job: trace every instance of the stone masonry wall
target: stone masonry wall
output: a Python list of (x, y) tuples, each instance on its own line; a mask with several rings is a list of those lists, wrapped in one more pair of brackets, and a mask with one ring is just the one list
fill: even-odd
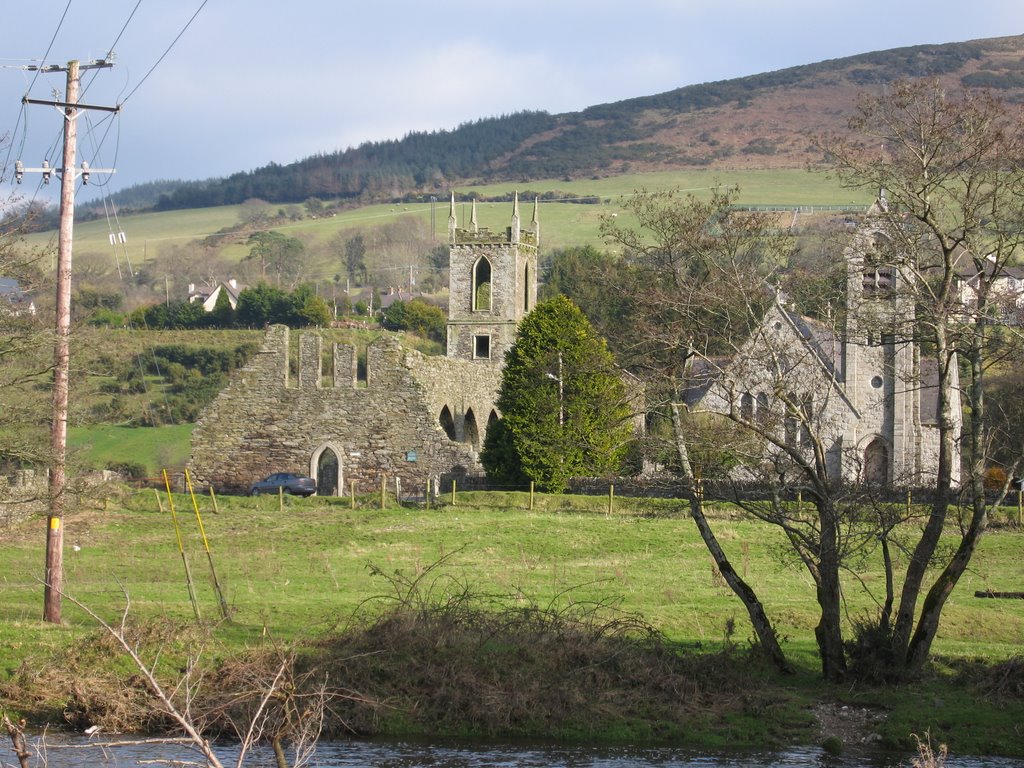
[(283, 325), (270, 328), (259, 351), (203, 413), (193, 433), (190, 471), (196, 485), (231, 492), (245, 492), (252, 482), (278, 470), (316, 476), (317, 458), (328, 447), (339, 457), (339, 483), (346, 491), (353, 480), (359, 493), (379, 487), (381, 474), (401, 478), (404, 488), (422, 487), (427, 478), (460, 469), (478, 470), (476, 454), (479, 444), (468, 445), (448, 439), (437, 417), (446, 404), (460, 426), (470, 410), (482, 439), (501, 375), (464, 361), (428, 357), (402, 349), (394, 337), (385, 336), (367, 347), (367, 384), (355, 381), (356, 353), (350, 346), (335, 345), (333, 381), (321, 378), (321, 336), (303, 332), (299, 345), (299, 371), (296, 382), (288, 376), (289, 332)]

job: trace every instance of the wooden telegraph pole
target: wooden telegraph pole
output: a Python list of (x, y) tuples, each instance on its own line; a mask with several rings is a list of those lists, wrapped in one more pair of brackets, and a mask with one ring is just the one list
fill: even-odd
[[(99, 107), (78, 104), (80, 70), (111, 67), (112, 62), (96, 60), (84, 65), (72, 60), (64, 67), (52, 66), (38, 67), (43, 72), (66, 71), (67, 79), (65, 101), (45, 101), (23, 98), (24, 104), (40, 104), (59, 107), (64, 109), (63, 154), (61, 168), (60, 221), (58, 243), (51, 437), (51, 451), (43, 617), (46, 622), (60, 623), (63, 585), (63, 527), (69, 383), (71, 274), (75, 184), (79, 177), (87, 184), (90, 171), (87, 163), (76, 169), (77, 118), (80, 109), (96, 109), (117, 112), (120, 107)], [(24, 171), (42, 171), (47, 182), (51, 171), (48, 167), (26, 169), (18, 162), (16, 166), (16, 178), (20, 182)], [(93, 169), (112, 173), (113, 169)]]

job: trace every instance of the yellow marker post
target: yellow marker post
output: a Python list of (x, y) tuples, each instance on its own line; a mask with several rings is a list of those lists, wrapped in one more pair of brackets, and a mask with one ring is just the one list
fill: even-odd
[(168, 475), (166, 469), (163, 469), (163, 475), (178, 547), (181, 555), (185, 571), (188, 591), (196, 619), (201, 620), (200, 612), (194, 589), (193, 583), (187, 558), (185, 554), (179, 526), (175, 509)]
[(212, 580), (218, 599), (222, 615), (225, 620), (230, 619), (230, 613), (216, 573), (210, 548), (189, 474), (186, 468), (185, 473), (186, 484), (190, 494), (195, 514), (210, 568)]

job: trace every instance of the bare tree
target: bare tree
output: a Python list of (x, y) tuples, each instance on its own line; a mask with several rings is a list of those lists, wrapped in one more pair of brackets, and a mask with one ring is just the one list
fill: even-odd
[[(678, 468), (693, 490), (692, 514), (724, 576), (731, 570), (699, 505), (707, 493), (731, 498), (754, 515), (779, 527), (814, 583), (821, 614), (815, 631), (824, 677), (839, 681), (848, 671), (842, 612), (842, 574), (855, 578), (861, 560), (879, 552), (887, 574), (874, 625), (858, 628), (861, 656), (889, 677), (915, 674), (927, 660), (944, 603), (967, 566), (987, 523), (984, 377), (998, 339), (1000, 356), (1018, 335), (1016, 329), (994, 329), (1008, 305), (998, 286), (1024, 239), (1024, 178), (1018, 122), (1002, 105), (983, 95), (949, 100), (934, 83), (898, 84), (882, 97), (865, 99), (850, 126), (864, 141), (828, 137), (822, 142), (843, 181), (884, 191), (844, 251), (844, 305), (814, 320), (794, 312), (777, 288), (776, 269), (787, 261), (791, 245), (770, 220), (735, 209), (732, 194), (718, 192), (707, 202), (668, 193), (640, 193), (626, 204), (638, 225), (605, 220), (604, 237), (623, 248), (623, 268), (607, 288), (621, 292), (634, 323), (619, 341), (622, 361), (649, 382), (648, 391), (661, 394), (672, 427)], [(906, 421), (907, 439), (881, 447), (857, 442), (857, 432), (845, 427), (851, 414), (878, 413), (883, 422), (895, 409)], [(901, 524), (920, 510), (885, 503), (878, 490), (892, 484), (928, 485), (932, 493), (919, 536)], [(750, 587), (731, 579), (765, 648), (773, 631)], [(968, 511), (953, 555), (942, 558), (939, 546), (952, 507), (959, 499)], [(910, 563), (900, 585), (896, 583), (892, 548), (904, 548)], [(963, 482), (960, 458), (961, 400), (972, 412), (963, 440)], [(756, 481), (763, 498), (744, 497), (742, 480)], [(869, 385), (857, 378), (873, 366), (880, 373)], [(926, 586), (926, 569), (940, 562), (939, 576)], [(957, 361), (964, 360), (965, 380), (961, 386)], [(933, 365), (922, 352), (922, 346), (934, 352)]]
[(779, 645), (777, 635), (754, 589), (742, 579), (724, 552), (705, 513), (701, 483), (704, 467), (694, 460), (692, 434), (683, 415), (687, 393), (693, 383), (695, 362), (711, 361), (728, 350), (734, 339), (750, 337), (771, 298), (762, 289), (765, 272), (783, 257), (789, 244), (765, 219), (736, 211), (732, 206), (737, 190), (716, 190), (708, 202), (673, 192), (639, 192), (625, 204), (638, 222), (636, 229), (622, 225), (617, 218), (606, 218), (601, 226), (604, 238), (624, 249), (624, 265), (608, 288), (617, 292), (632, 318), (625, 336), (617, 339), (621, 362), (648, 382), (648, 391), (655, 400), (648, 407), (669, 417), (676, 466), (689, 488), (689, 511), (720, 572), (744, 604), (763, 652), (782, 671), (790, 668)]
[[(907, 286), (918, 309), (916, 333), (935, 349), (939, 369), (938, 424), (942, 436), (938, 470), (933, 480), (935, 495), (924, 529), (909, 562), (892, 631), (890, 651), (896, 668), (909, 672), (919, 670), (928, 657), (946, 600), (969, 564), (989, 519), (984, 484), (987, 455), (985, 379), (988, 367), (1001, 352), (996, 345), (1020, 342), (1017, 328), (995, 327), (1005, 318), (1000, 290), (1006, 268), (1018, 260), (1024, 240), (1024, 147), (1019, 108), (1010, 109), (989, 94), (967, 93), (950, 96), (937, 81), (896, 82), (881, 96), (863, 97), (849, 126), (857, 138), (824, 137), (820, 142), (843, 184), (883, 190), (888, 202), (885, 213), (893, 250), (915, 277)], [(950, 507), (958, 493), (970, 511), (953, 556), (941, 558), (942, 571), (926, 586), (927, 569), (934, 566)], [(964, 479), (957, 483), (958, 417), (954, 407), (959, 396), (972, 414), (962, 438)], [(963, 360), (964, 382), (958, 382), (958, 360)]]

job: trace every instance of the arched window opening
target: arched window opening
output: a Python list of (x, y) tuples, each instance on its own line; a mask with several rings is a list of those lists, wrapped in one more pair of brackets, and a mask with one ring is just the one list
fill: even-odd
[(523, 289), (523, 294), (524, 298), (523, 309), (527, 314), (530, 310), (530, 284), (529, 280), (530, 274), (530, 269), (528, 264), (524, 266)]
[(341, 483), (341, 478), (339, 457), (332, 448), (327, 447), (320, 453), (316, 463), (316, 472), (317, 494), (323, 496), (338, 496)]
[(754, 397), (748, 392), (741, 394), (740, 403), (740, 415), (742, 420), (749, 423), (753, 420), (754, 412)]
[(488, 430), (493, 424), (499, 420), (499, 417), (496, 410), (492, 409), (488, 418), (487, 425)]
[(784, 421), (784, 433), (785, 444), (790, 447), (796, 446), (798, 437), (800, 432), (800, 423), (798, 418), (796, 409), (797, 397), (795, 393), (791, 392), (787, 394), (786, 403), (786, 415)]
[(762, 427), (768, 424), (770, 420), (769, 407), (769, 403), (767, 394), (762, 392), (757, 395), (755, 417), (757, 424)]
[(473, 306), (473, 311), (489, 311), (491, 307), (491, 265), (487, 257), (481, 257), (473, 267), (473, 290), (472, 294)]
[(812, 445), (812, 439), (810, 427), (813, 421), (814, 412), (813, 409), (813, 400), (811, 396), (807, 395), (802, 399), (801, 406), (800, 444), (805, 447)]
[(453, 441), (456, 440), (456, 433), (454, 420), (449, 408), (446, 404), (442, 409), (439, 416), (439, 424), (446, 434), (449, 439)]
[(475, 416), (472, 409), (467, 409), (464, 420), (464, 442), (478, 447), (480, 442), (479, 435), (479, 431)]
[(873, 485), (886, 485), (889, 481), (889, 449), (883, 438), (876, 438), (865, 448), (864, 459), (864, 479), (866, 483)]

